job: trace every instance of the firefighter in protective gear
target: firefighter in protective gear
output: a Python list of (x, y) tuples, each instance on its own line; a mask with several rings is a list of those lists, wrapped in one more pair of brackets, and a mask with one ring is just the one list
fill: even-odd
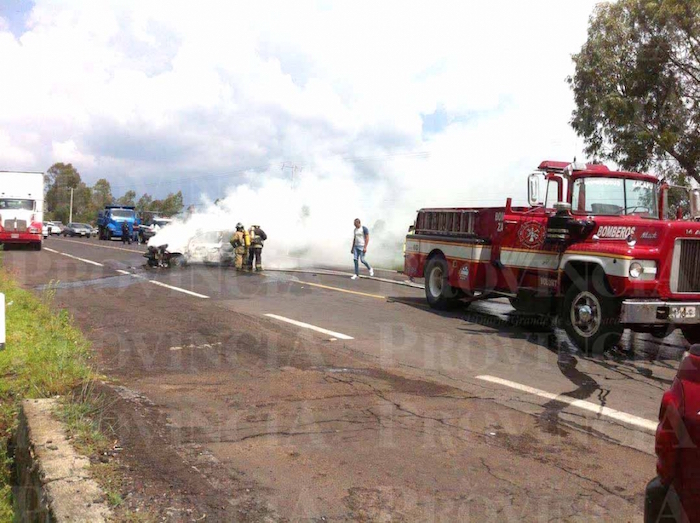
[(239, 222), (236, 226), (236, 231), (233, 235), (230, 241), (234, 249), (235, 257), (235, 268), (239, 271), (243, 269), (244, 256), (246, 255), (245, 238), (245, 227)]
[(243, 261), (244, 259), (244, 270), (251, 270), (251, 266), (249, 262), (250, 261), (251, 243), (251, 239), (248, 231), (244, 229), (243, 231), (245, 251)]
[(264, 243), (267, 238), (266, 233), (257, 225), (253, 225), (248, 232), (251, 239), (251, 247), (248, 262), (252, 270), (254, 261), (255, 262), (255, 271), (262, 271), (261, 255)]

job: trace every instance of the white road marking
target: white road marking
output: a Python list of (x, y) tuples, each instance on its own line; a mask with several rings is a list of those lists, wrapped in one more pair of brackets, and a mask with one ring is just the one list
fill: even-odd
[(77, 260), (86, 263), (101, 267), (104, 267), (104, 265), (100, 263), (90, 260), (74, 256), (67, 253), (61, 252), (48, 248), (43, 248), (47, 251), (65, 256), (69, 258)]
[(329, 335), (338, 339), (346, 340), (350, 340), (354, 339), (353, 337), (340, 333), (332, 331), (318, 327), (302, 322), (273, 314), (265, 314), (265, 316), (285, 322), (299, 327), (308, 329), (325, 334)]
[(212, 344), (208, 344), (196, 345), (192, 344), (185, 346), (176, 346), (168, 348), (171, 351), (177, 351), (185, 349), (204, 349), (217, 347), (222, 345), (221, 341)]
[(117, 250), (133, 253), (142, 254), (144, 251), (133, 249), (129, 249), (110, 246), (100, 244), (100, 243), (96, 244), (89, 241), (83, 241), (69, 240), (64, 238), (59, 240), (62, 242), (74, 243), (91, 247), (95, 247), (99, 248)]
[(209, 296), (208, 296), (191, 291), (181, 288), (165, 284), (161, 282), (153, 280), (148, 280), (150, 283), (166, 288), (180, 292), (196, 297), (204, 299), (209, 299)]
[(550, 393), (545, 391), (493, 376), (485, 375), (476, 376), (477, 379), (501, 385), (517, 390), (538, 396), (546, 399), (559, 401), (570, 405), (574, 407), (594, 413), (600, 416), (604, 416), (626, 424), (632, 425), (655, 433), (658, 423), (657, 421), (650, 420), (590, 402), (571, 398), (563, 395)]
[(151, 280), (140, 275), (123, 270), (116, 269), (116, 273), (117, 272), (124, 275), (128, 275), (138, 279), (144, 280), (152, 284), (190, 295), (196, 297), (204, 299), (209, 299), (210, 297), (205, 295), (194, 292), (189, 290), (174, 286), (169, 285), (155, 280)]
[[(314, 274), (348, 277), (353, 275), (355, 273), (336, 270), (322, 269), (295, 269), (291, 268), (287, 269), (281, 269), (269, 268), (265, 271), (272, 272), (291, 273)], [(415, 288), (423, 289), (424, 286), (408, 280), (399, 280), (383, 278), (372, 276), (360, 275), (360, 279), (372, 280), (387, 283)], [(375, 268), (375, 271), (384, 271), (397, 273), (397, 271), (393, 271)]]

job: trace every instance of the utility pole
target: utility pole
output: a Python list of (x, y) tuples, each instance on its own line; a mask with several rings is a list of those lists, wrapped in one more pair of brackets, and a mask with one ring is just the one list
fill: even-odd
[(74, 190), (72, 187), (70, 190), (70, 204), (69, 219), (69, 223), (72, 223), (73, 202), (73, 194)]

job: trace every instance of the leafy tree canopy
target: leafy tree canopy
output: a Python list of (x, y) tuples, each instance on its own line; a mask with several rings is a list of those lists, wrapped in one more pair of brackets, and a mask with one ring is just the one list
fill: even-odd
[(95, 184), (92, 189), (93, 194), (92, 195), (94, 207), (98, 209), (104, 208), (107, 205), (111, 204), (113, 200), (110, 183), (105, 179), (99, 179)]
[(122, 196), (116, 199), (116, 203), (119, 205), (130, 206), (135, 206), (136, 192), (133, 190), (129, 190)]
[(70, 202), (71, 188), (73, 192), (73, 213), (72, 218), (73, 222), (95, 223), (98, 211), (106, 206), (112, 204), (136, 206), (138, 211), (156, 213), (166, 216), (173, 216), (183, 211), (184, 205), (182, 192), (170, 193), (163, 199), (154, 200), (149, 194), (144, 194), (136, 201), (137, 194), (134, 190), (130, 190), (115, 200), (108, 179), (99, 179), (91, 188), (82, 181), (79, 171), (71, 164), (57, 163), (48, 168), (45, 178), (45, 199), (46, 219), (53, 220), (58, 220), (64, 223), (70, 222)]
[(614, 4), (598, 4), (590, 20), (587, 40), (579, 53), (573, 56), (576, 74), (568, 80), (574, 92), (576, 106), (571, 123), (574, 129), (586, 141), (586, 152), (593, 157), (610, 159), (631, 170), (650, 170), (689, 176), (700, 183), (700, 0), (620, 0)]

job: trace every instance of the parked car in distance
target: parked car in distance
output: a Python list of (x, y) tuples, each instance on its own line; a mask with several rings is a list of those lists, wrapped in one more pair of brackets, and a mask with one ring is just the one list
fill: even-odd
[(76, 237), (76, 236), (89, 238), (92, 233), (92, 228), (87, 224), (72, 222), (74, 223), (70, 223), (64, 228), (62, 233), (64, 237), (67, 236)]
[(140, 225), (137, 232), (138, 239), (139, 243), (147, 243), (150, 238), (154, 236), (161, 229), (174, 221), (170, 218), (165, 218), (157, 217), (152, 219), (150, 223)]
[(63, 222), (53, 220), (51, 223), (53, 223), (54, 227), (50, 232), (50, 234), (61, 235), (65, 226), (61, 223)]
[(663, 395), (660, 408), (655, 447), (657, 458), (657, 477), (647, 484), (645, 495), (645, 522), (669, 521), (684, 522), (700, 521), (700, 344), (694, 344), (681, 362), (676, 376), (670, 389)]
[(91, 232), (93, 237), (97, 237), (99, 232), (98, 228), (95, 226), (90, 225)]
[(62, 227), (56, 223), (60, 224), (60, 222), (49, 221), (45, 221), (44, 223), (43, 221), (43, 226), (47, 229), (48, 235), (60, 235), (62, 231)]

